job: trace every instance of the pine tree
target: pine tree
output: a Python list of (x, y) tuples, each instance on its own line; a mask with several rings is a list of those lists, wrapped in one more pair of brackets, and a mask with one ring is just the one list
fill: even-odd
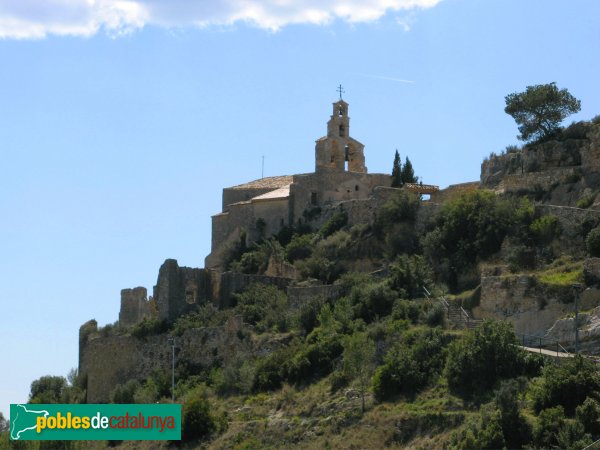
[(403, 167), (400, 176), (401, 184), (410, 183), (417, 183), (419, 179), (415, 176), (413, 168), (411, 163), (407, 156)]
[(401, 167), (400, 156), (397, 150), (396, 150), (393, 164), (392, 177), (391, 187), (399, 187), (402, 185), (401, 176), (402, 171)]

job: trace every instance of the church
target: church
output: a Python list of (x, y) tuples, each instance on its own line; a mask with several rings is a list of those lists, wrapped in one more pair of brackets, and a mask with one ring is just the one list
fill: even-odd
[[(205, 258), (205, 268), (210, 269), (220, 269), (229, 250), (245, 236), (248, 243), (277, 234), (284, 226), (293, 226), (306, 221), (310, 211), (331, 210), (337, 206), (359, 201), (363, 203), (373, 197), (377, 188), (391, 189), (391, 176), (387, 174), (369, 174), (365, 162), (364, 145), (350, 136), (350, 119), (348, 115), (348, 104), (341, 98), (333, 104), (332, 114), (327, 124), (327, 135), (316, 140), (315, 153), (315, 169), (314, 173), (267, 177), (247, 183), (223, 189), (222, 202), (222, 212), (212, 216), (212, 230), (211, 253)], [(437, 186), (412, 185), (412, 189), (423, 193), (433, 193), (437, 191)]]

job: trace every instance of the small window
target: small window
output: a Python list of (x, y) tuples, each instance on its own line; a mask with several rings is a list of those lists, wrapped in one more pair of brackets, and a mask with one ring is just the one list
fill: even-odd
[(355, 185), (355, 191), (359, 191), (359, 186), (357, 185)]
[(345, 159), (345, 161), (349, 161), (349, 147), (347, 144), (344, 149)]
[(338, 109), (338, 116), (341, 117), (343, 116), (343, 109), (341, 105)]
[(316, 192), (312, 192), (311, 195), (311, 204), (313, 205), (317, 205), (317, 194)]
[(345, 135), (345, 129), (344, 125), (340, 125), (339, 128), (339, 135), (340, 137), (344, 137)]
[(330, 162), (333, 163), (334, 161), (334, 156), (332, 155), (330, 159)]

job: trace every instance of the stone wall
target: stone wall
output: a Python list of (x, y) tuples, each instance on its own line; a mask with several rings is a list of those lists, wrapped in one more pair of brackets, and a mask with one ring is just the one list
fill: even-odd
[(182, 315), (190, 312), (196, 309), (199, 304), (213, 301), (212, 278), (209, 270), (184, 267), (179, 267), (177, 261), (173, 259), (167, 259), (160, 268), (158, 277), (157, 284), (154, 288), (154, 296), (158, 312), (159, 319), (171, 322)]
[(535, 278), (527, 275), (516, 275), (512, 276), (489, 276), (481, 278), (481, 291), (480, 304), (473, 311), (475, 318), (491, 318), (497, 320), (507, 320), (514, 325), (516, 334), (542, 335), (553, 325), (557, 318), (574, 311), (574, 292), (570, 286), (560, 287), (549, 286), (540, 284)]
[(451, 185), (446, 188), (435, 193), (430, 195), (430, 201), (433, 203), (444, 203), (466, 194), (467, 193), (472, 192), (480, 188), (480, 181), (470, 182), (458, 184)]
[[(110, 394), (118, 384), (122, 384), (131, 379), (144, 380), (155, 371), (170, 371), (172, 362), (172, 349), (167, 335), (162, 334), (140, 338), (128, 335), (103, 337), (91, 334), (83, 348), (79, 368), (81, 373), (87, 376), (87, 403), (104, 403), (110, 401)], [(235, 351), (242, 355), (256, 351), (252, 342), (246, 337), (247, 333), (239, 332), (243, 329), (240, 319), (232, 318), (226, 325), (219, 327), (188, 329), (179, 337), (175, 337), (176, 353), (176, 370), (183, 368), (177, 361), (185, 361), (187, 372), (195, 372), (229, 360)]]
[(341, 293), (341, 289), (339, 285), (320, 285), (316, 286), (309, 286), (305, 287), (299, 286), (290, 286), (287, 288), (288, 306), (293, 309), (299, 308), (311, 299), (317, 297), (322, 297), (328, 300), (334, 300), (340, 297)]
[(137, 287), (132, 289), (125, 289), (121, 290), (121, 302), (119, 316), (119, 324), (126, 327), (133, 326), (147, 317), (150, 317), (152, 313), (151, 303), (147, 298), (147, 291), (145, 287)]

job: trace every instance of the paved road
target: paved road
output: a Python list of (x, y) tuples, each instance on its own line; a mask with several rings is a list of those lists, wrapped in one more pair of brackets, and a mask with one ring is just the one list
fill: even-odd
[(536, 348), (522, 346), (521, 348), (522, 348), (527, 351), (534, 353), (540, 353), (549, 356), (564, 358), (574, 357), (574, 354), (562, 352), (556, 352), (558, 351)]

